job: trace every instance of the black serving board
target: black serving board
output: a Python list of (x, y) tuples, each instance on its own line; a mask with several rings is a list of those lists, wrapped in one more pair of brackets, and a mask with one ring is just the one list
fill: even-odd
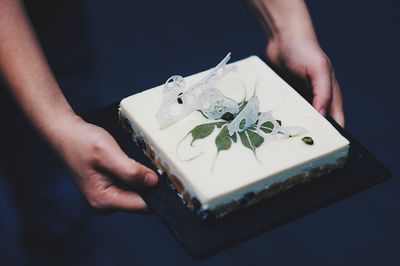
[[(357, 141), (331, 119), (327, 119), (351, 142), (348, 161), (343, 169), (338, 170), (319, 178), (315, 179), (311, 182), (299, 185), (289, 190), (244, 209), (226, 216), (219, 220), (209, 223), (201, 222), (182, 202), (168, 183), (166, 175), (161, 175), (159, 183), (156, 187), (140, 191), (141, 195), (153, 211), (192, 257), (199, 259), (215, 254), (233, 245), (237, 244), (266, 231), (289, 222), (304, 215), (350, 196), (365, 189), (391, 178), (390, 171), (370, 153)], [(87, 121), (105, 128), (117, 141), (125, 152), (130, 156), (150, 167), (155, 169), (151, 162), (135, 144), (118, 123), (118, 102), (87, 114), (83, 116)]]

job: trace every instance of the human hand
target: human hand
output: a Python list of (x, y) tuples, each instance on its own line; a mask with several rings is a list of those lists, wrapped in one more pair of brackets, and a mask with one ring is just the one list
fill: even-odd
[(125, 190), (118, 186), (116, 180), (132, 185), (155, 185), (158, 177), (151, 170), (129, 158), (120, 148), (113, 138), (103, 129), (85, 122), (75, 114), (59, 87), (49, 67), (23, 5), (23, 1), (0, 1), (0, 73), (1, 79), (9, 90), (24, 113), (41, 134), (58, 153), (74, 175), (74, 181), (92, 206), (98, 210), (105, 211), (113, 210), (142, 211), (146, 210), (147, 206), (141, 197), (133, 191)]
[(58, 127), (56, 136), (51, 139), (58, 140), (53, 145), (59, 153), (64, 161), (71, 171), (73, 175), (75, 183), (86, 198), (91, 206), (101, 213), (108, 213), (117, 210), (140, 212), (148, 211), (146, 204), (143, 200), (136, 192), (124, 189), (116, 184), (116, 180), (122, 181), (123, 183), (135, 186), (152, 186), (156, 184), (158, 180), (157, 176), (153, 171), (130, 158), (124, 153), (110, 134), (102, 128), (85, 122), (76, 115), (64, 122), (62, 128)]
[(266, 54), (269, 61), (281, 70), (288, 74), (300, 79), (305, 82), (308, 82), (311, 87), (313, 95), (313, 99), (312, 104), (316, 110), (324, 116), (329, 113), (335, 121), (344, 128), (345, 120), (342, 99), (340, 88), (331, 63), (327, 55), (323, 52), (315, 38), (307, 38), (303, 36), (296, 36), (296, 34), (283, 34), (274, 38), (269, 42), (266, 50)]

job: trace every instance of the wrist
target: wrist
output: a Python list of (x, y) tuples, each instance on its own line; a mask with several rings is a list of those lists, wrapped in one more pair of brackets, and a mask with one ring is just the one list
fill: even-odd
[(76, 125), (84, 120), (71, 109), (65, 111), (61, 113), (52, 113), (50, 117), (46, 118), (47, 122), (41, 126), (40, 131), (48, 141), (54, 149), (59, 150), (64, 144), (68, 142), (66, 140), (70, 134), (75, 131)]
[(311, 42), (318, 43), (318, 41), (315, 33), (313, 29), (311, 28), (295, 26), (287, 26), (276, 30), (269, 38), (269, 42), (279, 43), (279, 44)]
[(308, 47), (319, 48), (319, 44), (314, 32), (299, 30), (295, 28), (291, 28), (279, 31), (278, 31), (268, 40), (267, 49), (267, 56), (271, 61), (273, 63), (278, 63), (279, 60), (287, 54), (295, 54), (300, 47), (304, 48)]

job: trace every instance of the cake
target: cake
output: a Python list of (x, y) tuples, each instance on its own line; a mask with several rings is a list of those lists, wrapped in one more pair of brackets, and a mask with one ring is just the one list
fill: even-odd
[(209, 70), (186, 77), (172, 76), (164, 84), (127, 97), (120, 102), (119, 113), (120, 122), (155, 165), (160, 173), (165, 173), (177, 194), (187, 206), (202, 220), (215, 219), (274, 195), (299, 184), (321, 176), (343, 166), (347, 160), (349, 143), (335, 128), (306, 101), (259, 58), (254, 56), (229, 64), (230, 53), (217, 66)]

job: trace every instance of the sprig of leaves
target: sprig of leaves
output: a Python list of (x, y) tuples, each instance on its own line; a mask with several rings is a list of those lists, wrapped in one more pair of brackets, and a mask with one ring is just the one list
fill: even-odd
[[(274, 129), (275, 125), (272, 121), (266, 121), (260, 126), (258, 131), (257, 128), (258, 121), (250, 127), (240, 132), (235, 132), (231, 137), (229, 134), (228, 126), (232, 119), (226, 119), (224, 118), (216, 122), (201, 124), (193, 128), (185, 137), (189, 135), (193, 136), (190, 145), (193, 146), (194, 141), (204, 139), (211, 135), (215, 130), (219, 130), (219, 131), (215, 139), (215, 143), (217, 150), (217, 154), (212, 167), (213, 168), (217, 157), (220, 151), (229, 150), (233, 143), (238, 143), (238, 136), (239, 134), (240, 143), (245, 147), (252, 151), (258, 160), (257, 156), (255, 152), (265, 141), (264, 137), (260, 133), (259, 129), (266, 134), (272, 133)], [(239, 114), (245, 108), (249, 101), (245, 99), (238, 104), (239, 110)], [(311, 137), (301, 139), (307, 144), (312, 145), (313, 143)], [(246, 122), (244, 118), (239, 124), (239, 128), (242, 130)], [(281, 126), (283, 124), (279, 119), (275, 121)], [(206, 118), (207, 118), (201, 110), (197, 110)], [(277, 132), (283, 134), (278, 127)]]
[[(235, 132), (231, 137), (229, 134), (228, 128), (227, 126), (230, 121), (220, 121), (211, 123), (201, 124), (195, 127), (189, 132), (192, 137), (191, 145), (193, 145), (194, 141), (205, 138), (212, 134), (216, 129), (221, 129), (217, 136), (215, 140), (215, 144), (217, 148), (218, 154), (220, 151), (227, 150), (231, 147), (232, 143), (237, 143), (238, 134), (241, 142), (245, 147), (250, 149), (254, 152), (256, 149), (262, 145), (264, 141), (264, 137), (257, 133), (255, 125), (241, 132), (237, 133)], [(260, 126), (261, 130), (266, 133), (271, 133), (274, 127), (274, 123), (267, 121)], [(244, 106), (247, 102), (245, 101), (239, 106), (244, 108)]]
[[(255, 151), (264, 143), (264, 138), (257, 130), (257, 122), (252, 126), (248, 128), (241, 132), (235, 132), (231, 137), (229, 134), (228, 125), (232, 120), (222, 120), (215, 122), (202, 124), (198, 125), (191, 130), (188, 134), (192, 136), (192, 140), (190, 145), (193, 146), (193, 143), (197, 140), (205, 139), (212, 134), (215, 130), (219, 130), (219, 131), (215, 139), (215, 143), (217, 150), (217, 156), (220, 151), (229, 150), (232, 146), (233, 143), (237, 143), (239, 138), (241, 144), (245, 147), (249, 149), (254, 153), (257, 159)], [(274, 128), (274, 124), (270, 121), (266, 121), (260, 126), (260, 130), (267, 134), (272, 132)], [(243, 110), (248, 103), (248, 100), (245, 99), (239, 103), (239, 113)], [(240, 123), (239, 128), (243, 129), (245, 122), (245, 118)], [(206, 117), (203, 113), (199, 110), (202, 115)]]

